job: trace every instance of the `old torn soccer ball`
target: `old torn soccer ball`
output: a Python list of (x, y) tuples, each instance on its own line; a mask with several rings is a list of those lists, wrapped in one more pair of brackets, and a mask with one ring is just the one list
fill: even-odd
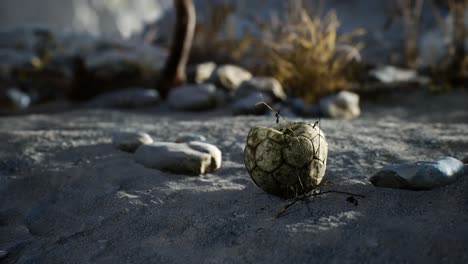
[(244, 152), (244, 159), (245, 165), (252, 179), (256, 185), (266, 192), (286, 199), (298, 197), (309, 192), (315, 187), (319, 185), (325, 175), (328, 147), (324, 134), (317, 125), (301, 122), (295, 123), (281, 124), (270, 128), (266, 127), (257, 127), (250, 129), (247, 139), (247, 143)]

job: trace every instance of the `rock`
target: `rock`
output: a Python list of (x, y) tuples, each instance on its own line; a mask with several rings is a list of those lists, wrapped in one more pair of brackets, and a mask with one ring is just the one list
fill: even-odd
[(269, 77), (255, 77), (251, 79), (242, 82), (238, 90), (236, 92), (237, 97), (245, 97), (253, 93), (261, 92), (266, 93), (278, 100), (286, 100), (287, 96), (284, 91), (282, 85), (275, 78)]
[(415, 70), (403, 69), (392, 66), (384, 66), (371, 70), (369, 73), (370, 76), (383, 83), (387, 83), (408, 82), (416, 82), (419, 80), (417, 72)]
[(130, 152), (134, 153), (137, 149), (137, 148), (144, 144), (149, 144), (153, 143), (153, 139), (147, 133), (141, 132), (115, 132), (113, 135), (112, 139), (112, 143), (113, 143), (115, 147), (123, 151)]
[(178, 137), (175, 142), (178, 143), (185, 143), (193, 141), (205, 142), (206, 141), (206, 137), (202, 135), (194, 133), (180, 133)]
[[(192, 148), (187, 144), (183, 143), (159, 142), (143, 145), (136, 150), (134, 158), (136, 162), (148, 167), (177, 174), (198, 175), (212, 172), (217, 166), (217, 164), (212, 164), (212, 161), (218, 158), (208, 154), (209, 150), (200, 146), (196, 148), (203, 149), (203, 151), (199, 151)], [(195, 145), (206, 144), (200, 142)]]
[(244, 161), (246, 168), (255, 184), (266, 192), (284, 198), (295, 198), (307, 193), (320, 184), (325, 174), (328, 151), (328, 146), (324, 134), (319, 127), (308, 123), (300, 122), (298, 123), (281, 124), (271, 128), (263, 127), (256, 127), (251, 129), (247, 137), (247, 143), (244, 152)]
[(323, 115), (327, 117), (336, 118), (350, 119), (358, 117), (361, 113), (359, 105), (359, 95), (348, 91), (342, 91), (337, 94), (328, 96), (321, 99), (319, 103), (320, 110)]
[(216, 68), (216, 64), (213, 62), (205, 62), (207, 63), (203, 63), (195, 65), (189, 66), (187, 69), (187, 77), (190, 82), (197, 83), (203, 83), (209, 80), (213, 73)]
[(209, 154), (211, 157), (211, 165), (209, 169), (210, 172), (218, 170), (221, 166), (222, 160), (222, 152), (215, 146), (211, 144), (206, 143), (197, 141), (192, 141), (187, 143), (189, 147), (200, 152)]
[(170, 91), (167, 99), (170, 106), (171, 107), (178, 110), (192, 111), (205, 110), (211, 109), (217, 106), (219, 102), (218, 94), (214, 85), (210, 84), (198, 84), (194, 85), (187, 85), (174, 88)]
[(420, 161), (413, 163), (390, 165), (383, 168), (370, 178), (370, 182), (374, 185), (379, 187), (419, 190), (428, 190), (437, 187), (453, 183), (460, 175), (464, 173), (464, 166), (462, 162), (451, 157), (445, 157), (438, 160), (432, 161)]
[(121, 90), (115, 91), (102, 94), (95, 97), (86, 103), (85, 106), (89, 107), (104, 108), (133, 108), (146, 106), (153, 105), (159, 102), (160, 99), (159, 94), (156, 90), (147, 88), (129, 88)]
[(4, 91), (0, 91), (0, 112), (3, 111), (20, 111), (25, 109), (29, 107), (31, 103), (32, 100), (30, 96), (22, 91), (16, 88), (11, 88)]
[(234, 115), (260, 115), (264, 114), (269, 110), (266, 106), (260, 105), (255, 105), (260, 102), (264, 102), (268, 104), (272, 104), (273, 100), (270, 95), (263, 93), (255, 93), (243, 98), (239, 99), (232, 104), (231, 108)]
[(232, 92), (238, 89), (242, 82), (252, 79), (252, 74), (246, 70), (240, 67), (233, 65), (222, 65), (217, 68), (213, 73), (210, 79), (213, 82), (227, 90)]
[(305, 102), (300, 98), (295, 97), (297, 98), (292, 98), (287, 100), (287, 102), (290, 106), (292, 111), (298, 115), (305, 117), (318, 117), (320, 114), (320, 109), (319, 105), (315, 104), (309, 104)]

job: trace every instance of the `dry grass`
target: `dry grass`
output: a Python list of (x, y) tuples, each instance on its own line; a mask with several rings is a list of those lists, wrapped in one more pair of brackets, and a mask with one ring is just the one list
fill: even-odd
[(253, 30), (260, 33), (260, 35), (245, 34), (240, 38), (235, 36), (233, 25), (229, 25), (228, 17), (236, 11), (236, 7), (226, 3), (219, 5), (209, 5), (208, 16), (198, 25), (192, 50), (191, 62), (214, 61), (221, 63), (237, 63), (247, 68), (256, 74), (272, 76), (278, 79), (284, 86), (288, 94), (298, 96), (309, 102), (314, 101), (321, 96), (340, 90), (349, 88), (361, 71), (360, 64), (355, 62), (360, 60), (360, 50), (363, 45), (353, 42), (354, 37), (364, 33), (364, 29), (358, 29), (351, 33), (339, 36), (338, 32), (339, 22), (335, 12), (329, 12), (324, 18), (313, 13), (311, 8), (304, 8), (300, 1), (291, 1), (282, 18), (276, 16), (267, 21), (251, 19), (255, 28)]
[(307, 102), (315, 101), (320, 97), (335, 91), (349, 88), (360, 68), (356, 62), (360, 60), (359, 50), (363, 47), (353, 42), (354, 37), (364, 33), (364, 29), (358, 29), (351, 33), (338, 36), (339, 21), (335, 12), (331, 11), (324, 17), (315, 16), (305, 8), (289, 8), (285, 17), (281, 19), (277, 17), (269, 23), (261, 24), (257, 23), (263, 33), (258, 43), (256, 52), (260, 55), (261, 62), (264, 66), (263, 73), (276, 77), (283, 85), (289, 94), (302, 97)]

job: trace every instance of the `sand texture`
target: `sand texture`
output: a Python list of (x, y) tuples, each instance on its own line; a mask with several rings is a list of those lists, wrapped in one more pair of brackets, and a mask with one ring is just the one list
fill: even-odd
[[(243, 164), (243, 152), (248, 131), (252, 127), (260, 125), (269, 126), (275, 123), (274, 117), (231, 117), (217, 113), (197, 114), (173, 114), (154, 110), (131, 112), (104, 110), (80, 110), (62, 113), (0, 118), (0, 250), (8, 251), (1, 263), (468, 263), (468, 175), (464, 175), (454, 184), (428, 191), (416, 191), (376, 188), (367, 179), (379, 169), (390, 163), (421, 160), (450, 156), (460, 159), (468, 153), (468, 110), (466, 93), (419, 98), (425, 103), (415, 105), (411, 98), (392, 103), (387, 98), (378, 104), (363, 104), (363, 117), (350, 121), (323, 119), (320, 128), (326, 133), (329, 146), (327, 170), (324, 180), (333, 183), (322, 190), (334, 189), (366, 195), (364, 199), (358, 198), (358, 206), (346, 201), (347, 195), (328, 194), (291, 207), (282, 218), (271, 220), (288, 202), (263, 193), (251, 180)], [(132, 128), (149, 133), (155, 141), (175, 141), (179, 133), (192, 132), (204, 135), (209, 143), (216, 145), (223, 153), (222, 168), (213, 174), (197, 177), (175, 175), (144, 167), (135, 162), (132, 154), (118, 150), (112, 144), (112, 132), (124, 128)]]

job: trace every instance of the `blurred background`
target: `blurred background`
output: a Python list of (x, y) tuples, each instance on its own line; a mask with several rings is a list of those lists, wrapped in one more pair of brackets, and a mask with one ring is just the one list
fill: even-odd
[[(194, 0), (197, 16), (196, 34), (189, 63), (190, 65), (208, 61), (220, 64), (229, 63), (241, 66), (257, 75), (273, 76), (282, 83), (287, 93), (310, 103), (329, 93), (344, 89), (369, 90), (399, 87), (402, 82), (441, 90), (465, 88), (468, 61), (465, 52), (467, 46), (466, 29), (468, 24), (466, 0), (350, 0), (306, 1)], [(0, 92), (0, 105), (15, 105), (14, 100), (35, 103), (63, 97), (82, 100), (107, 91), (132, 86), (152, 86), (164, 63), (171, 42), (175, 18), (173, 0), (0, 0)], [(5, 92), (12, 88), (19, 94), (25, 93), (30, 99), (11, 99), (11, 92)]]

